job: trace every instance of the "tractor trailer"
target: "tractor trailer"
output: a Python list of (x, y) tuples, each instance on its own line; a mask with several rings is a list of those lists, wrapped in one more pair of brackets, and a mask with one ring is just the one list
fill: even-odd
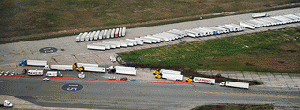
[(23, 66), (21, 65), (28, 66), (43, 66), (43, 67), (47, 65), (48, 65), (47, 61), (37, 60), (24, 60), (18, 64), (20, 65), (18, 66)]

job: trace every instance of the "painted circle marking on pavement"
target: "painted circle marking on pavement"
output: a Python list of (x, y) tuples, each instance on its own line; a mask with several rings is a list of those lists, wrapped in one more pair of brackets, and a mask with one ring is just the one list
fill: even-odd
[(42, 53), (53, 53), (57, 51), (57, 48), (53, 47), (43, 47), (45, 48), (41, 48), (39, 51)]
[(66, 91), (75, 92), (83, 89), (83, 86), (81, 84), (73, 83), (66, 83), (68, 84), (64, 84), (62, 87), (62, 89)]

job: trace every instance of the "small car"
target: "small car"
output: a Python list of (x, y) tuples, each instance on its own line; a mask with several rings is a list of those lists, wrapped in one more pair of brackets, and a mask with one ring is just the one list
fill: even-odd
[(0, 75), (4, 75), (4, 71), (2, 71), (1, 73), (0, 71)]
[(13, 72), (9, 75), (15, 75), (15, 72)]
[(3, 74), (5, 75), (9, 75), (9, 71), (8, 71)]
[(107, 78), (110, 80), (116, 80), (116, 77), (112, 76), (112, 77)]
[(47, 77), (46, 77), (42, 80), (44, 81), (48, 81), (51, 80)]
[(131, 78), (130, 81), (136, 81), (136, 79), (135, 78)]
[(127, 77), (124, 77), (120, 78), (120, 80), (127, 81), (128, 80)]

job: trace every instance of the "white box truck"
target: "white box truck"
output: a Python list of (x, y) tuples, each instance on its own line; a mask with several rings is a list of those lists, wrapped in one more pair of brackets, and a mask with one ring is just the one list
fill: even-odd
[(243, 82), (235, 82), (225, 81), (227, 82), (222, 82), (219, 84), (220, 86), (231, 87), (241, 88), (248, 89), (249, 87), (249, 83)]
[(47, 71), (47, 74), (46, 72), (45, 76), (52, 77), (62, 77), (62, 73), (61, 75), (60, 71)]
[(71, 65), (49, 65), (51, 66), (47, 65), (43, 68), (46, 70), (73, 70), (73, 66)]
[(27, 75), (43, 75), (43, 70), (39, 70), (35, 69), (37, 70), (28, 70)]
[(23, 66), (21, 65), (28, 66), (43, 66), (43, 67), (47, 65), (48, 65), (47, 61), (37, 60), (24, 60), (18, 64), (20, 65), (18, 66)]
[(196, 82), (202, 82), (211, 84), (215, 84), (215, 79), (206, 78), (200, 77), (194, 77), (193, 81)]

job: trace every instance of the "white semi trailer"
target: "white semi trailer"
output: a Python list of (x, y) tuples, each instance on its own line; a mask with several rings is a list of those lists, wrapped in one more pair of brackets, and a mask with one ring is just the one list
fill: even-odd
[(235, 82), (225, 81), (227, 82), (222, 82), (218, 85), (228, 87), (234, 87), (248, 89), (249, 87), (249, 83), (241, 82)]
[(105, 46), (103, 45), (87, 45), (87, 49), (97, 50), (101, 50), (105, 51)]
[(159, 72), (162, 74), (170, 74), (177, 75), (181, 75), (181, 71), (177, 71), (171, 70), (161, 69)]
[(124, 37), (126, 33), (126, 27), (123, 27), (122, 30), (122, 37)]
[(106, 72), (106, 68), (102, 67), (93, 67), (85, 66), (87, 67), (83, 67), (83, 69), (84, 71), (97, 72), (105, 73)]
[(136, 74), (136, 70), (135, 67), (131, 67), (119, 66), (111, 66), (107, 69), (110, 71), (114, 69), (116, 70), (114, 71), (118, 74), (132, 75), (136, 76), (137, 72)]
[(215, 79), (206, 78), (200, 77), (194, 77), (193, 81), (196, 82), (201, 82), (211, 84), (215, 84)]
[(28, 66), (43, 66), (43, 67), (47, 65), (48, 65), (47, 61), (37, 60), (24, 60), (18, 64), (20, 65), (18, 66), (23, 66), (21, 65)]
[(73, 70), (73, 66), (71, 65), (49, 65), (51, 66), (47, 65), (43, 68), (46, 70), (65, 70), (63, 71), (68, 70)]
[(178, 81), (182, 81), (183, 79), (183, 75), (171, 74), (162, 74), (162, 78), (169, 80)]

